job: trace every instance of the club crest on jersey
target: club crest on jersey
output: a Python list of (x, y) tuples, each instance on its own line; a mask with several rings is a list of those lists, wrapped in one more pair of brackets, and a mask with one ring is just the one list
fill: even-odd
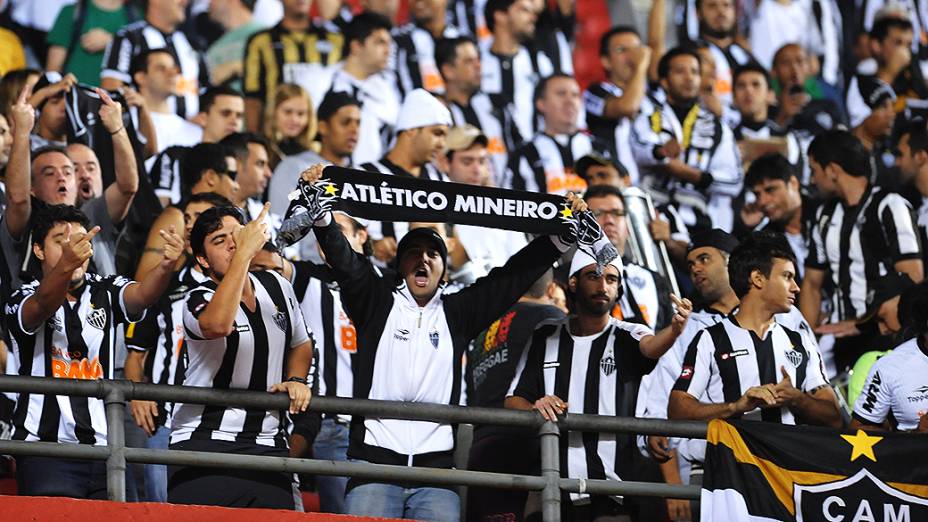
[(285, 332), (287, 327), (287, 318), (285, 313), (279, 310), (273, 314), (273, 320), (274, 322), (280, 330)]
[(439, 344), (439, 333), (437, 329), (433, 328), (429, 333), (429, 339), (434, 348), (437, 349)]
[(615, 372), (616, 368), (615, 361), (611, 354), (600, 360), (600, 366), (601, 370), (605, 376), (609, 376)]
[(792, 364), (794, 368), (798, 368), (802, 363), (803, 357), (801, 353), (795, 350), (788, 350), (785, 354), (788, 361)]
[(92, 308), (88, 314), (86, 320), (88, 325), (101, 330), (105, 329), (107, 317), (106, 310), (102, 308)]

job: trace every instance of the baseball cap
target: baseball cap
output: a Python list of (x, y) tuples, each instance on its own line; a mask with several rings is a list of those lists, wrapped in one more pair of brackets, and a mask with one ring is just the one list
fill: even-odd
[(712, 247), (730, 254), (738, 245), (739, 243), (735, 237), (721, 229), (714, 229), (706, 231), (694, 233), (691, 238), (691, 242), (688, 246), (687, 253), (699, 248), (708, 247)]
[(448, 151), (459, 151), (469, 149), (475, 142), (487, 147), (489, 141), (486, 135), (480, 129), (473, 125), (469, 124), (452, 127), (449, 132), (446, 138), (446, 143)]
[(399, 242), (397, 246), (396, 257), (397, 263), (401, 260), (406, 251), (412, 247), (413, 243), (418, 241), (423, 240), (432, 245), (439, 251), (443, 264), (443, 269), (442, 278), (447, 268), (447, 260), (448, 252), (447, 247), (443, 239), (434, 229), (427, 227), (421, 227), (410, 230)]

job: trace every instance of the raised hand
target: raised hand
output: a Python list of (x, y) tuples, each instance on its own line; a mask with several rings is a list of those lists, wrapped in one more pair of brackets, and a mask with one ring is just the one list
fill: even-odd
[(122, 111), (121, 105), (113, 100), (105, 91), (99, 88), (95, 88), (96, 94), (100, 97), (102, 104), (99, 111), (100, 118), (105, 128), (110, 134), (114, 134), (123, 128)]
[(136, 107), (142, 109), (144, 109), (146, 106), (145, 100), (138, 91), (130, 87), (122, 87), (121, 92), (126, 102), (129, 107)]
[(673, 333), (678, 336), (682, 333), (693, 308), (691, 301), (685, 298), (682, 299), (671, 293), (670, 296), (672, 301), (675, 306), (676, 310), (671, 323)]
[(83, 266), (84, 263), (92, 257), (93, 253), (91, 241), (100, 230), (99, 226), (92, 228), (88, 233), (72, 233), (72, 225), (68, 222), (65, 235), (67, 242), (63, 245), (61, 257), (56, 265), (56, 269), (60, 267), (65, 273), (70, 273)]
[(184, 241), (177, 233), (174, 225), (171, 225), (168, 231), (163, 230), (159, 230), (159, 234), (164, 241), (162, 267), (167, 270), (173, 270), (181, 256), (184, 255), (185, 247)]
[(17, 99), (10, 109), (10, 115), (13, 133), (23, 136), (28, 136), (31, 132), (35, 123), (35, 108), (31, 105), (29, 101), (32, 94), (32, 87), (26, 84), (20, 93)]
[(301, 179), (308, 183), (314, 183), (320, 179), (321, 179), (325, 166), (324, 164), (315, 164), (304, 170), (301, 174)]
[(266, 202), (257, 218), (245, 225), (240, 227), (233, 233), (233, 237), (236, 247), (236, 255), (243, 255), (249, 262), (259, 252), (270, 239), (266, 218), (269, 212), (270, 204)]

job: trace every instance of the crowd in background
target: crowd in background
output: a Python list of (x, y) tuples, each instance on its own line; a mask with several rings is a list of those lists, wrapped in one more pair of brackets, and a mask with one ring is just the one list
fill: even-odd
[[(130, 442), (142, 446), (451, 468), (456, 427), (305, 412), (311, 394), (538, 410), (551, 420), (563, 412), (689, 419), (744, 417), (759, 421), (928, 432), (928, 364), (925, 263), (928, 258), (928, 12), (915, 0), (651, 0), (644, 25), (615, 17), (596, 50), (578, 47), (576, 3), (563, 0), (0, 0), (0, 281), (5, 315), (0, 362), (9, 374), (85, 379), (122, 378), (145, 382), (285, 392), (293, 399), (289, 413), (138, 401), (129, 404)], [(305, 238), (290, 246), (277, 239), (299, 187), (319, 179), (319, 163), (408, 178), (571, 196), (564, 208), (591, 215), (621, 257), (604, 268), (573, 245), (577, 237), (535, 238), (522, 232), (449, 223), (387, 222), (316, 208)], [(141, 465), (130, 468), (130, 499), (299, 509), (298, 487), (318, 490), (324, 511), (457, 521), (460, 499), (452, 489), (307, 477)], [(570, 433), (562, 438), (562, 471), (568, 477), (699, 483), (705, 442), (680, 439)], [(105, 417), (101, 400), (9, 393), (0, 400), (0, 436), (23, 440), (105, 445)], [(25, 457), (4, 461), (24, 494), (104, 498), (103, 464)], [(699, 509), (686, 501), (570, 494), (563, 503), (569, 520), (691, 520)], [(536, 434), (477, 425), (467, 469), (531, 474), (538, 467)], [(471, 488), (465, 512), (469, 520), (523, 520), (538, 514), (526, 494)], [(573, 65), (597, 55), (602, 77), (581, 86)], [(49, 473), (78, 478), (50, 486)]]

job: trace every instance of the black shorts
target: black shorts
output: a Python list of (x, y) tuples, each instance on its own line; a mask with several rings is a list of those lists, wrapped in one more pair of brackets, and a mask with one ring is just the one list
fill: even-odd
[[(186, 466), (168, 466), (168, 502), (176, 504), (190, 504), (232, 507), (282, 509), (294, 509), (293, 474), (288, 473)], [(171, 450), (216, 452), (229, 454), (288, 457), (287, 449), (235, 442), (204, 440), (189, 440), (169, 445)]]

